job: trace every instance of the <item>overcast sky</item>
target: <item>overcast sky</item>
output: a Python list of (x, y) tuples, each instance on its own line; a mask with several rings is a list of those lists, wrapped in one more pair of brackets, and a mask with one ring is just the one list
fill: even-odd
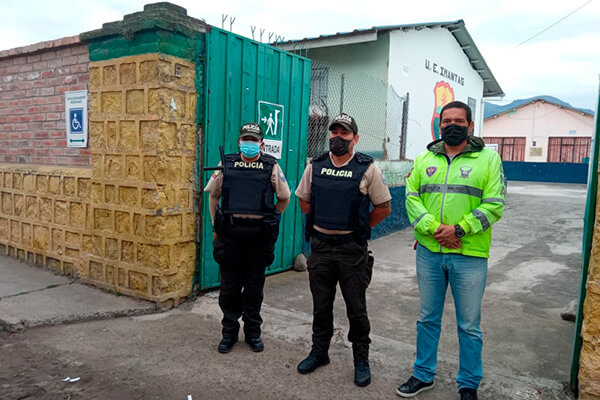
[[(221, 27), (221, 15), (235, 17), (233, 32), (252, 38), (251, 26), (266, 30), (262, 41), (268, 41), (267, 34), (272, 32), (288, 40), (367, 28), (376, 26), (463, 19), (468, 30), (507, 96), (497, 104), (503, 104), (516, 99), (545, 94), (555, 96), (576, 106), (595, 110), (598, 96), (600, 65), (600, 0), (549, 1), (545, 0), (458, 0), (454, 1), (352, 0), (343, 1), (317, 0), (276, 1), (272, 0), (232, 1), (172, 0), (172, 2), (186, 8), (190, 16), (201, 19), (214, 26)], [(81, 0), (77, 1), (57, 0), (16, 0), (3, 2), (0, 23), (0, 49), (6, 49), (77, 34), (102, 27), (102, 23), (121, 20), (124, 14), (140, 11), (152, 0)], [(581, 6), (582, 8), (546, 31), (523, 44), (519, 44), (548, 28)], [(229, 29), (229, 17), (225, 27)]]

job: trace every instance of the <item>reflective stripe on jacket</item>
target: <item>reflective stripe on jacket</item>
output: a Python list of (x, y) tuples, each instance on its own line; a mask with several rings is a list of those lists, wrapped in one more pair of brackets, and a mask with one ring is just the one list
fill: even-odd
[[(421, 245), (434, 252), (455, 253), (488, 258), (491, 239), (491, 226), (500, 219), (503, 213), (506, 188), (501, 159), (497, 152), (484, 146), (483, 141), (479, 138), (470, 136), (467, 147), (451, 161), (446, 154), (441, 139), (430, 144), (427, 151), (419, 155), (415, 161), (413, 169), (406, 181), (406, 206), (409, 219), (415, 230), (415, 237)], [(459, 224), (467, 234), (461, 239), (462, 245), (460, 249), (451, 249), (441, 246), (433, 236), (440, 224), (452, 225)]]

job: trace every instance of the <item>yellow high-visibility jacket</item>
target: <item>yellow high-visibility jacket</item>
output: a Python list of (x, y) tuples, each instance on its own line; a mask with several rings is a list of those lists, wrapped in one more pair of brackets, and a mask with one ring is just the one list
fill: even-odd
[[(506, 184), (501, 159), (497, 152), (485, 147), (482, 139), (469, 135), (467, 147), (451, 160), (446, 154), (442, 139), (428, 144), (428, 150), (420, 154), (415, 160), (413, 169), (406, 180), (406, 207), (409, 219), (415, 229), (414, 234), (419, 243), (433, 252), (454, 253), (488, 258), (491, 239), (491, 226), (503, 215)], [(459, 224), (467, 234), (461, 240), (463, 245), (458, 249), (451, 249), (441, 246), (433, 236), (440, 224), (453, 225)]]

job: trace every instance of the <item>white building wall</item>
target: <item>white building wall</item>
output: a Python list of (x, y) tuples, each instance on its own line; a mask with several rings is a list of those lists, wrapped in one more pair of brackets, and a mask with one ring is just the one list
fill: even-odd
[(309, 58), (332, 64), (343, 65), (349, 69), (369, 75), (378, 78), (383, 81), (387, 81), (388, 73), (387, 61), (388, 57), (389, 39), (389, 34), (380, 35), (376, 41), (345, 45), (341, 45), (330, 47), (326, 47), (310, 49), (308, 55)]
[(383, 144), (387, 122), (388, 82), (387, 84), (389, 34), (379, 35), (378, 40), (310, 49), (307, 54), (313, 61), (313, 70), (318, 65), (326, 64), (328, 89), (326, 99), (327, 110), (330, 118), (338, 114), (341, 110), (353, 116), (357, 122), (360, 137), (357, 150), (369, 153), (377, 158), (381, 158), (383, 154)]
[[(513, 111), (489, 118), (484, 122), (483, 137), (526, 137), (525, 154), (525, 162), (547, 162), (548, 137), (592, 137), (594, 130), (594, 117), (590, 115), (541, 101), (536, 101)], [(536, 155), (534, 148), (541, 149), (541, 154)], [(536, 146), (532, 146), (535, 141)]]
[[(438, 28), (390, 32), (389, 82), (400, 95), (410, 94), (408, 128), (406, 146), (406, 157), (413, 160), (434, 138), (432, 130), (432, 120), (435, 112), (440, 110), (442, 105), (454, 100), (458, 100), (468, 103), (469, 96), (475, 100), (475, 113), (472, 118), (475, 123), (475, 135), (481, 136), (483, 81), (481, 77), (472, 67), (467, 56), (454, 37), (447, 29)], [(455, 74), (454, 80), (444, 75), (444, 71)], [(437, 97), (434, 88), (438, 85), (449, 85), (449, 88), (437, 87)]]

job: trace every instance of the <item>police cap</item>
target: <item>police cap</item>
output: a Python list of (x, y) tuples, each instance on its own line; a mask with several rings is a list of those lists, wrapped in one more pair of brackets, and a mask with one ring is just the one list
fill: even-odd
[(240, 129), (239, 137), (248, 136), (254, 137), (255, 138), (259, 140), (263, 140), (263, 133), (261, 128), (257, 123), (253, 122), (248, 122), (250, 123), (245, 123)]
[(345, 113), (341, 113), (334, 118), (333, 119), (328, 129), (331, 131), (335, 125), (339, 125), (348, 131), (357, 134), (358, 132), (358, 128), (356, 122), (353, 117)]

